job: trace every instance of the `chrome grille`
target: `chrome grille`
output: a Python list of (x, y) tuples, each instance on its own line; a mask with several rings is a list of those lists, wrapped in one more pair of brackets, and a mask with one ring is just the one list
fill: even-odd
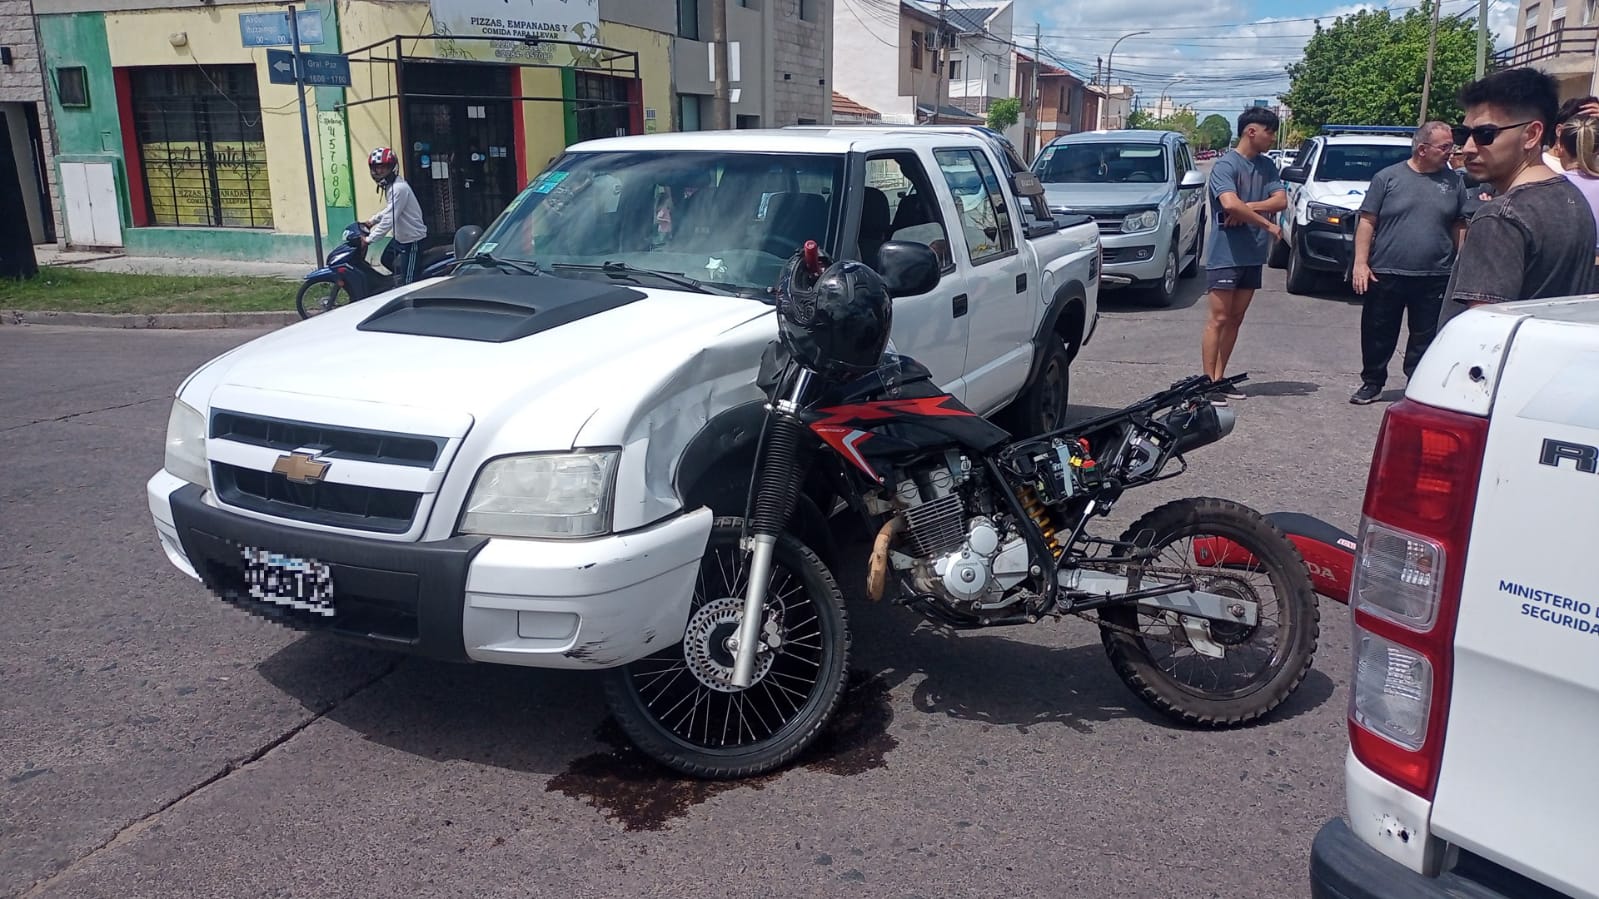
[(212, 412), (210, 434), (212, 438), (271, 448), (286, 452), (308, 447), (320, 448), (320, 457), (328, 459), (344, 459), (412, 467), (432, 468), (447, 442), (442, 438), (297, 422), (218, 409)]

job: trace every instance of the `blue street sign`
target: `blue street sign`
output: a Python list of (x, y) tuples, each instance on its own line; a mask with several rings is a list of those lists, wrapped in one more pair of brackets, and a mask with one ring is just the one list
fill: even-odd
[[(351, 76), (348, 58), (342, 55), (302, 53), (300, 57), (299, 83), (311, 86), (330, 86), (351, 87)], [(270, 83), (291, 85), (296, 83), (296, 72), (293, 53), (285, 50), (268, 49), (266, 52)]]
[(303, 84), (315, 86), (330, 86), (347, 87), (351, 86), (351, 72), (348, 58), (344, 55), (332, 54), (302, 53), (300, 57), (301, 65), (300, 77)]
[(293, 53), (285, 50), (268, 49), (266, 53), (270, 83), (291, 85), (296, 83)]
[[(270, 12), (266, 13), (239, 13), (240, 30), (243, 47), (288, 46), (291, 42), (287, 12)], [(305, 45), (319, 45), (324, 42), (320, 10), (312, 9), (297, 10), (297, 24), (300, 42)]]

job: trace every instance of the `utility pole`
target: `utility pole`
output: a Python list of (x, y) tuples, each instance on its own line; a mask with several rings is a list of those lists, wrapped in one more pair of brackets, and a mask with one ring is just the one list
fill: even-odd
[(1484, 77), (1486, 65), (1487, 47), (1487, 24), (1489, 0), (1479, 0), (1478, 5), (1477, 38), (1477, 49), (1475, 67), (1475, 79), (1479, 80)]
[(1042, 147), (1041, 134), (1041, 105), (1038, 84), (1039, 68), (1041, 64), (1041, 26), (1035, 21), (1035, 39), (1031, 81), (1032, 135), (1028, 143), (1030, 149), (1031, 157), (1035, 157)]
[(712, 130), (727, 130), (731, 128), (729, 60), (726, 0), (711, 0), (713, 61), (714, 65)]
[(944, 59), (945, 29), (947, 6), (947, 0), (940, 0), (937, 29), (935, 35), (936, 50), (931, 50), (935, 66), (937, 91), (935, 104), (930, 124), (940, 124), (940, 111), (944, 103), (947, 75)]
[(1418, 128), (1426, 122), (1435, 61), (1437, 35), (1441, 5), (1441, 0), (1431, 0), (1432, 6), (1432, 19), (1426, 61), (1424, 83), (1420, 106)]
[(302, 65), (296, 7), (291, 4), (287, 7), (288, 25), (293, 55), (295, 74), (294, 85), (298, 100), (298, 108), (301, 127), (311, 214), (312, 230), (318, 268), (322, 266), (324, 259), (320, 217), (318, 209), (320, 202), (316, 186), (314, 163), (305, 96), (306, 87), (303, 81), (304, 69)]

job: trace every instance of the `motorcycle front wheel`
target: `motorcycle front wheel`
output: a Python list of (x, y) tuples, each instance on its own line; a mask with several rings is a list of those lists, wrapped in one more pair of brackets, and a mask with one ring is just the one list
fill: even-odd
[[(1319, 610), (1304, 559), (1283, 533), (1253, 509), (1221, 499), (1195, 498), (1168, 503), (1143, 516), (1126, 531), (1121, 540), (1149, 548), (1149, 557), (1139, 565), (1129, 566), (1129, 591), (1178, 582), (1194, 583), (1194, 589), (1255, 603), (1259, 614), (1253, 626), (1217, 621), (1184, 622), (1180, 615), (1154, 607), (1129, 604), (1101, 608), (1102, 641), (1115, 672), (1143, 702), (1163, 714), (1191, 727), (1224, 728), (1247, 724), (1274, 710), (1292, 694), (1310, 670), (1319, 635)], [(1198, 626), (1198, 636), (1185, 623)]]
[(296, 297), (297, 310), (302, 319), (306, 319), (349, 303), (351, 298), (339, 283), (326, 281), (306, 281), (300, 288)]
[(731, 685), (734, 659), (726, 641), (738, 631), (748, 577), (749, 555), (739, 547), (742, 520), (722, 517), (714, 523), (696, 582), (685, 633), (678, 644), (607, 673), (605, 689), (609, 710), (634, 745), (652, 759), (680, 773), (703, 779), (738, 779), (766, 773), (791, 762), (813, 742), (833, 717), (844, 688), (849, 646), (847, 615), (839, 588), (820, 558), (787, 532), (778, 537), (762, 627), (764, 649), (758, 654), (753, 685), (742, 690)]

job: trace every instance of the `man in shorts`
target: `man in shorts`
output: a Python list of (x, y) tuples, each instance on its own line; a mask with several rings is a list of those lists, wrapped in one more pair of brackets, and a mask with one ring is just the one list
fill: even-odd
[[(1238, 144), (1215, 162), (1208, 179), (1209, 213), (1214, 232), (1206, 267), (1210, 314), (1202, 339), (1203, 372), (1217, 381), (1223, 377), (1243, 319), (1255, 291), (1262, 285), (1262, 272), (1272, 244), (1282, 236), (1274, 217), (1287, 207), (1286, 189), (1273, 162), (1264, 154), (1275, 146), (1279, 120), (1274, 110), (1254, 106), (1238, 116)], [(1233, 391), (1214, 395), (1211, 402), (1221, 405), (1244, 396)]]

